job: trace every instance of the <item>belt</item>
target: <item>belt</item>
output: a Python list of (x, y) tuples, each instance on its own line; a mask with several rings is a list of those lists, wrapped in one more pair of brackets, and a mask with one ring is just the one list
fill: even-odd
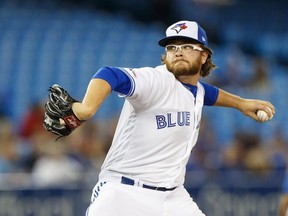
[[(160, 187), (152, 186), (144, 184), (143, 183), (142, 187), (148, 189), (160, 191), (172, 191), (177, 187), (170, 188)], [(121, 181), (122, 184), (131, 185), (135, 185), (135, 181), (132, 179), (122, 176)]]

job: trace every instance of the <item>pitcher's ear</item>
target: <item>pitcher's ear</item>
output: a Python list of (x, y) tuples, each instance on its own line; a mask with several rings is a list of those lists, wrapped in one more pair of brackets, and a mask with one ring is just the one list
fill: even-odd
[(207, 60), (208, 56), (209, 55), (207, 51), (203, 51), (202, 53), (201, 51), (201, 58), (202, 64), (205, 64)]

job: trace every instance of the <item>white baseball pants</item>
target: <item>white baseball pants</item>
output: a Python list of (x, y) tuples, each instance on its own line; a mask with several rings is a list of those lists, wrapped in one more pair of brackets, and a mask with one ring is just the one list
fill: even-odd
[(171, 191), (165, 191), (165, 192), (148, 189), (136, 186), (127, 185), (116, 182), (98, 182), (94, 188), (91, 198), (91, 203), (86, 212), (86, 216), (162, 216), (205, 216), (192, 199), (186, 189), (182, 186)]

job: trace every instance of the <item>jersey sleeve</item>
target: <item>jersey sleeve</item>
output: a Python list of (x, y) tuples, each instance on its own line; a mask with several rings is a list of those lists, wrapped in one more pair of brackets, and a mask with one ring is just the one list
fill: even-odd
[(203, 82), (200, 82), (204, 88), (205, 89), (204, 104), (206, 106), (213, 106), (216, 102), (218, 97), (219, 91), (220, 90), (216, 87)]
[(103, 67), (98, 70), (93, 77), (93, 78), (97, 78), (102, 79), (108, 82), (112, 89), (112, 90), (117, 92), (123, 95), (130, 95), (132, 90), (132, 81), (130, 77), (120, 69), (115, 67)]
[[(138, 101), (137, 103), (139, 104), (139, 101), (146, 102), (146, 101), (151, 99), (152, 95), (154, 98), (156, 94), (160, 90), (158, 87), (160, 84), (166, 82), (160, 78), (158, 73), (155, 73), (155, 69), (151, 68), (133, 68), (107, 67), (103, 67), (98, 70), (92, 78), (97, 78), (102, 79), (108, 82), (111, 86), (112, 90), (118, 92), (120, 97), (127, 97), (131, 101)], [(157, 86), (154, 84), (156, 79), (159, 81)]]

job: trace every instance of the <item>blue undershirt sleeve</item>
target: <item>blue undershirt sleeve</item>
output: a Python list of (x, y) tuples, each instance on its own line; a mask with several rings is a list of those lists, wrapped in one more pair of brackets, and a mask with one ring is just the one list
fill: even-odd
[(115, 67), (102, 67), (97, 71), (93, 77), (93, 78), (97, 78), (102, 79), (108, 82), (113, 90), (124, 95), (126, 95), (130, 92), (131, 86), (131, 81), (127, 75), (120, 69)]
[(216, 87), (212, 85), (210, 85), (206, 83), (200, 82), (203, 86), (205, 90), (204, 103), (205, 106), (213, 106), (216, 102), (218, 97), (219, 91), (220, 90)]

